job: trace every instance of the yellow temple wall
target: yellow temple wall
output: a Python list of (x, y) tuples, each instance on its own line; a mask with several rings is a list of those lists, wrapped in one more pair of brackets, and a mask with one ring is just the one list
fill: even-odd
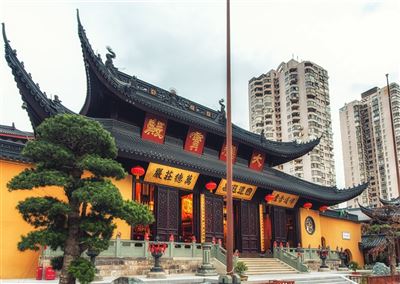
[[(17, 162), (8, 161), (0, 159), (0, 279), (23, 278), (35, 278), (40, 252), (36, 252), (29, 250), (22, 252), (17, 249), (17, 245), (21, 238), (21, 235), (25, 235), (34, 229), (34, 228), (24, 221), (16, 208), (18, 202), (23, 200), (28, 197), (32, 197), (53, 196), (61, 199), (65, 199), (63, 188), (51, 187), (47, 187), (30, 190), (18, 190), (9, 192), (7, 188), (7, 182), (26, 168), (31, 166), (30, 164)], [(112, 181), (119, 189), (124, 199), (131, 199), (132, 178), (129, 174), (124, 180)], [(130, 228), (123, 220), (116, 220), (117, 228), (113, 234), (121, 233), (121, 238), (130, 239)]]
[[(364, 264), (363, 256), (358, 245), (361, 240), (361, 224), (357, 222), (329, 217), (321, 216), (318, 211), (303, 209), (305, 208), (300, 208), (300, 225), (301, 243), (303, 247), (308, 247), (309, 245), (313, 248), (317, 248), (321, 243), (322, 236), (326, 240), (326, 245), (333, 249), (339, 248), (348, 249), (351, 253), (351, 259), (362, 265)], [(313, 217), (315, 224), (315, 232), (311, 235), (306, 232), (305, 227), (305, 220), (308, 216)], [(350, 239), (343, 239), (343, 233), (350, 237)]]

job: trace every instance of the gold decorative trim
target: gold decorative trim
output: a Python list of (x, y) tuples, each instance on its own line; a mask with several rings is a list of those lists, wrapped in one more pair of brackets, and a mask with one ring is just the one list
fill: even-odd
[(261, 204), (259, 204), (259, 212), (260, 234), (260, 249), (262, 252), (265, 251), (264, 234), (264, 228), (263, 211), (263, 205)]
[(204, 194), (200, 194), (200, 232), (201, 236), (200, 237), (201, 243), (204, 243), (206, 240), (206, 230), (205, 225), (206, 227), (205, 218), (205, 196)]

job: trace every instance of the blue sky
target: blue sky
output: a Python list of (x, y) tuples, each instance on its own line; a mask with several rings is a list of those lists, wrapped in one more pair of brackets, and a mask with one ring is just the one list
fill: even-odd
[[(167, 89), (174, 87), (180, 95), (215, 109), (219, 109), (218, 100), (225, 96), (225, 1), (206, 1), (35, 1), (2, 0), (0, 20), (5, 23), (8, 37), (28, 71), (47, 94), (57, 94), (67, 107), (78, 112), (83, 104), (86, 92), (86, 81), (80, 45), (77, 33), (76, 8), (80, 9), (81, 19), (93, 48), (105, 58), (106, 46), (110, 45), (117, 54), (115, 64), (120, 70)], [(360, 93), (376, 86), (385, 86), (385, 74), (389, 72), (391, 81), (400, 82), (400, 40), (398, 34), (400, 6), (399, 1), (338, 0), (334, 1), (255, 0), (237, 1), (232, 0), (232, 43), (233, 121), (243, 127), (248, 129), (247, 81), (252, 78), (277, 67), (280, 63), (291, 59), (310, 60), (328, 70), (333, 124), (337, 182), (340, 187), (344, 184), (338, 111), (344, 104), (360, 97)], [(23, 130), (30, 130), (28, 115), (20, 108), (22, 102), (9, 68), (3, 58), (0, 64), (1, 113), (0, 124), (9, 124), (15, 122), (17, 127)]]

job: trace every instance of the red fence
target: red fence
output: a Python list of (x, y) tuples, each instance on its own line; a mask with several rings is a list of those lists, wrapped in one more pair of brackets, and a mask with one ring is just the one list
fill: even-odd
[(400, 282), (400, 275), (386, 276), (376, 276), (358, 275), (350, 275), (348, 278), (353, 281), (357, 283), (364, 284), (399, 284)]

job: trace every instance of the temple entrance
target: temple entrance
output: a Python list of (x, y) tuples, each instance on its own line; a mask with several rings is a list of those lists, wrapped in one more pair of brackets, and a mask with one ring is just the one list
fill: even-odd
[(224, 197), (209, 193), (205, 193), (205, 238), (206, 242), (211, 242), (214, 238), (216, 241), (221, 239), (224, 244), (225, 242), (225, 225), (224, 203), (223, 198)]
[(242, 200), (237, 203), (235, 215), (238, 216), (238, 222), (234, 222), (241, 225), (236, 231), (236, 243), (239, 250), (240, 251), (245, 254), (258, 253), (260, 252), (259, 243), (259, 220), (258, 203), (247, 201)]
[(180, 205), (179, 190), (173, 188), (169, 188), (161, 186), (158, 186), (156, 192), (156, 215), (155, 213), (156, 221), (155, 234), (163, 241), (168, 241), (170, 236), (172, 234), (176, 240), (178, 238), (179, 228), (179, 212)]
[[(132, 196), (132, 199), (139, 203), (143, 204), (148, 206), (150, 210), (154, 213), (155, 195), (155, 186), (150, 184), (146, 184), (135, 182), (134, 184), (134, 188)], [(146, 226), (136, 226), (131, 228), (131, 239), (136, 240), (143, 240), (146, 232), (151, 239), (154, 235), (154, 224)]]
[(192, 242), (194, 239), (195, 234), (194, 233), (194, 216), (193, 197), (193, 193), (190, 193), (182, 192), (180, 198), (181, 215), (180, 222), (180, 233), (179, 235), (181, 239), (179, 239), (179, 241), (186, 242)]
[[(269, 211), (272, 218), (272, 242), (275, 241), (278, 243), (282, 242), (284, 244), (289, 243), (289, 247), (296, 247), (298, 242), (297, 220), (297, 216), (295, 210), (282, 207), (274, 206), (269, 206)], [(264, 222), (264, 227), (268, 226), (268, 223)]]

